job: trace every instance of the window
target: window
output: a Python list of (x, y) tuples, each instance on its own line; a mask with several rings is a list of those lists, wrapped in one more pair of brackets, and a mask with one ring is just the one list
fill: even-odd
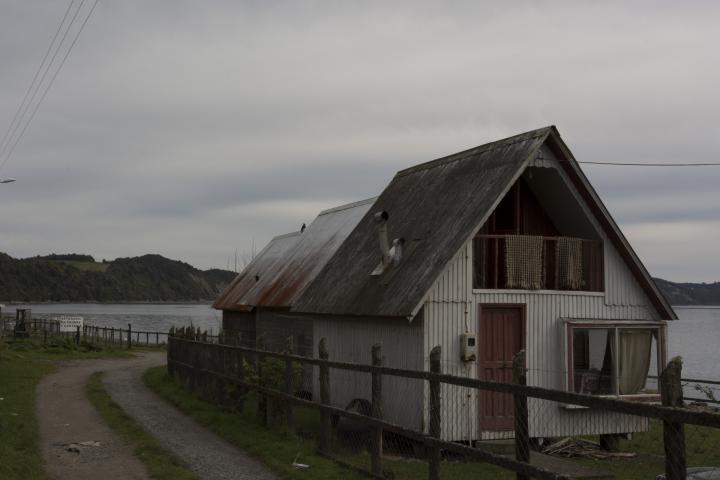
[[(566, 321), (568, 372), (567, 378), (568, 390), (573, 392), (594, 395), (635, 396), (644, 396), (657, 397), (657, 391), (646, 387), (648, 375), (658, 375), (657, 365), (664, 365), (665, 357), (665, 325), (661, 322), (647, 322), (625, 321), (616, 322), (602, 321), (575, 321)], [(649, 371), (654, 364), (654, 372)]]

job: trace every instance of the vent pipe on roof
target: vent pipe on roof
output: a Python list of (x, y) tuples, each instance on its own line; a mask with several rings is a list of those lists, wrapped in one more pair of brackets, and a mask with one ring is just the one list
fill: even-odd
[(401, 238), (397, 238), (393, 240), (391, 248), (388, 237), (387, 222), (389, 215), (386, 211), (381, 211), (374, 214), (374, 219), (378, 226), (378, 231), (379, 243), (381, 254), (381, 261), (378, 266), (374, 269), (371, 275), (380, 275), (389, 267), (391, 263), (396, 265), (400, 262), (402, 255), (402, 246), (405, 241)]
[(390, 250), (390, 246), (388, 238), (387, 223), (389, 216), (387, 212), (383, 210), (374, 214), (375, 221), (378, 225), (378, 229), (379, 243), (382, 256), (382, 263), (385, 264), (389, 263), (391, 259)]

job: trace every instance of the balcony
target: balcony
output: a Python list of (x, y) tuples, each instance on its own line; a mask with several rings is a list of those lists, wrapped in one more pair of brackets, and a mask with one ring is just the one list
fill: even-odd
[(474, 261), (474, 274), (473, 283), (475, 289), (506, 289), (584, 291), (601, 292), (604, 288), (604, 274), (603, 245), (601, 241), (576, 238), (521, 235), (478, 235), (473, 241)]

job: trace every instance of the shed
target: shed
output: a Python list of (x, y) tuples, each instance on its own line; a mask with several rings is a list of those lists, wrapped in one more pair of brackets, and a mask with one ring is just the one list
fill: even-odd
[[(283, 265), (313, 265), (299, 284), (287, 276), (294, 270), (270, 269), (273, 283), (262, 287), (262, 296), (243, 286), (244, 271), (215, 304), (226, 311), (279, 307), (285, 320), (278, 334), (287, 336), (289, 325), (303, 325), (311, 346), (326, 337), (333, 360), (369, 363), (371, 345), (382, 343), (386, 366), (427, 370), (432, 346), (441, 345), (445, 373), (504, 382), (510, 379), (510, 361), (517, 351), (526, 349), (528, 384), (597, 395), (612, 395), (641, 401), (658, 399), (644, 384), (652, 365), (663, 365), (666, 353), (666, 321), (677, 317), (597, 195), (555, 127), (545, 127), (415, 166), (398, 172), (378, 198), (358, 206), (329, 251), (316, 262), (317, 242), (313, 248), (301, 248), (303, 239), (323, 213), (284, 255)], [(443, 389), (443, 439), (458, 441), (472, 441), (512, 436), (512, 403), (510, 397), (449, 386)], [(576, 409), (531, 398), (530, 435), (537, 437), (588, 434), (617, 434), (645, 430), (647, 421), (635, 417)], [(385, 379), (385, 415), (390, 421), (425, 432), (427, 424), (427, 391), (421, 381)], [(369, 378), (337, 371), (330, 398), (341, 408), (354, 398), (369, 398)], [(261, 312), (255, 324), (263, 324)]]

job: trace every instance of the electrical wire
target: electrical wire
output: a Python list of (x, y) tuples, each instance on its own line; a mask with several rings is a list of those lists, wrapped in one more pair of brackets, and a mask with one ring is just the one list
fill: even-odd
[(14, 127), (16, 122), (20, 117), (20, 112), (25, 108), (25, 104), (41, 71), (42, 71), (55, 43), (75, 1), (76, 0), (71, 0), (60, 23), (42, 60), (30, 83), (26, 92), (5, 133), (0, 141), (0, 156), (5, 148), (5, 143)]
[(720, 166), (720, 163), (635, 163), (613, 162), (604, 162), (584, 161), (580, 161), (577, 163), (584, 164), (598, 165), (617, 166), (626, 166), (649, 167), (697, 167), (716, 166)]
[(10, 133), (7, 143), (4, 144), (0, 150), (0, 157), (1, 159), (6, 152), (8, 147), (12, 142), (14, 137), (18, 130), (25, 120), (27, 113), (36, 97), (48, 73), (52, 67), (58, 54), (60, 51), (79, 13), (83, 6), (85, 0), (82, 0), (70, 21), (66, 27), (61, 39), (58, 43), (52, 56), (41, 76), (39, 81), (34, 86), (32, 94), (30, 98), (21, 111), (19, 120), (15, 125)]
[[(0, 169), (2, 169), (12, 155), (20, 140), (21, 140), (47, 94), (61, 70), (74, 47), (79, 37), (94, 11), (99, 1), (100, 0), (95, 0), (92, 6), (76, 34), (73, 40), (61, 61), (57, 69), (51, 78), (38, 102), (36, 104), (32, 112), (20, 133), (16, 138), (10, 149), (5, 157), (0, 163)], [(82, 7), (82, 2), (78, 10)]]

